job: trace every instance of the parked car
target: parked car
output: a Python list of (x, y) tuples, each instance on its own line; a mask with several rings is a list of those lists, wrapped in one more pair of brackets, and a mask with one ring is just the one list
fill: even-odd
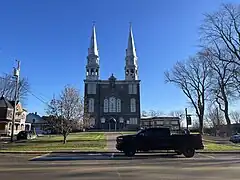
[(234, 134), (236, 135), (231, 136), (229, 141), (233, 142), (234, 143), (240, 143), (240, 134)]
[(17, 140), (24, 140), (31, 139), (33, 136), (34, 135), (32, 131), (20, 131), (17, 135)]
[(145, 152), (161, 150), (173, 150), (179, 155), (183, 154), (184, 156), (189, 158), (194, 156), (195, 152), (195, 150), (204, 149), (204, 147), (202, 141), (202, 136), (199, 134), (172, 134), (171, 136), (170, 129), (168, 128), (148, 128), (146, 129), (140, 130), (139, 132), (133, 135), (128, 135), (118, 136), (116, 140), (117, 141), (116, 145), (116, 149), (124, 152), (126, 156), (133, 156), (137, 152)]

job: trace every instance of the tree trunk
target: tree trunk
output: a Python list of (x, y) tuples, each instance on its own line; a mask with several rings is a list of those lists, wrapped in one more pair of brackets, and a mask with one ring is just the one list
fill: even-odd
[(231, 121), (229, 117), (229, 105), (227, 96), (224, 88), (221, 88), (221, 92), (224, 100), (224, 113), (225, 119), (227, 123), (227, 136), (231, 136), (232, 132), (231, 131)]
[(203, 117), (201, 115), (199, 118), (199, 132), (202, 136), (203, 132)]
[(62, 136), (64, 137), (63, 144), (66, 144), (67, 140), (67, 135), (65, 134)]

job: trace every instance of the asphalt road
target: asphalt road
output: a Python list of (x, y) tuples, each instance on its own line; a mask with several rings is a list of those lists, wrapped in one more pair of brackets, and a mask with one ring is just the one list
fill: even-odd
[(40, 156), (32, 155), (6, 154), (0, 154), (0, 178), (10, 180), (25, 180), (29, 179), (38, 180), (70, 179), (93, 180), (101, 180), (128, 179), (135, 180), (157, 179), (166, 180), (198, 180), (240, 180), (240, 154), (219, 155), (207, 154), (198, 154), (193, 158), (188, 159), (180, 156), (161, 154), (139, 154), (132, 158), (128, 158), (119, 153), (89, 154), (82, 154), (78, 153), (74, 154), (55, 154), (54, 153)]

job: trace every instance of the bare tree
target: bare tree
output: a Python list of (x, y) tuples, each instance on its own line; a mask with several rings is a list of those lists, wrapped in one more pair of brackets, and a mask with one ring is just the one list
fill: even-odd
[(147, 117), (148, 116), (148, 112), (143, 110), (141, 114), (142, 117)]
[(84, 114), (84, 102), (80, 95), (78, 90), (73, 87), (69, 86), (65, 86), (64, 90), (61, 93), (58, 99), (53, 98), (50, 103), (50, 105), (47, 110), (47, 113), (50, 117), (48, 122), (51, 127), (62, 134), (63, 136), (63, 143), (65, 144), (67, 140), (67, 137), (72, 130), (72, 129), (79, 121), (83, 121), (85, 117)]
[[(14, 100), (15, 85), (16, 81), (17, 80), (13, 79), (13, 76), (8, 74), (3, 75), (5, 76), (0, 77), (0, 96), (3, 96), (10, 100)], [(18, 95), (17, 99), (18, 99), (22, 102), (27, 98), (29, 90), (30, 90), (30, 86), (28, 80), (26, 78), (22, 78), (19, 80), (18, 91)]]
[(240, 111), (232, 111), (231, 113), (230, 111), (230, 116), (233, 122), (236, 123), (240, 123)]
[(213, 72), (213, 76), (211, 86), (212, 97), (212, 101), (217, 103), (219, 107), (220, 110), (224, 113), (225, 119), (227, 123), (228, 129), (228, 135), (232, 134), (231, 133), (231, 121), (229, 115), (229, 103), (237, 98), (238, 96), (236, 89), (234, 70), (236, 68), (236, 64), (232, 63), (229, 61), (223, 61), (220, 59), (229, 59), (233, 58), (233, 56), (223, 49), (217, 49), (208, 48), (205, 52), (201, 54), (202, 58), (206, 60), (211, 68)]
[(159, 111), (154, 110), (150, 110), (148, 113), (149, 116), (155, 117), (163, 115), (164, 113), (158, 110)]
[(227, 59), (221, 59), (224, 61), (236, 64), (236, 65), (240, 66), (240, 4), (223, 4), (220, 9), (216, 12), (210, 14), (206, 14), (205, 16), (205, 20), (201, 27), (202, 39), (204, 43), (208, 46), (212, 46), (214, 48), (219, 49), (224, 49), (234, 57), (235, 58)]
[(210, 127), (213, 128), (215, 136), (217, 135), (217, 129), (221, 126), (219, 125), (223, 125), (225, 123), (224, 116), (223, 112), (220, 109), (219, 111), (218, 105), (213, 103), (214, 104), (210, 104), (208, 108), (206, 119), (207, 122)]
[(191, 57), (185, 62), (177, 62), (170, 72), (165, 72), (166, 80), (166, 82), (169, 82), (174, 84), (178, 86), (188, 98), (189, 99), (191, 104), (194, 108), (198, 117), (199, 121), (199, 131), (202, 135), (203, 131), (203, 122), (204, 118), (205, 102), (208, 97), (208, 91), (210, 87), (211, 71), (207, 63), (201, 56), (197, 54), (195, 57)]

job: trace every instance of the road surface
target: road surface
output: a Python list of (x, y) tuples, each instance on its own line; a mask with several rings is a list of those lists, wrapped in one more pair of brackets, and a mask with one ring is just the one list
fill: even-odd
[(65, 153), (61, 154), (56, 154), (52, 153), (38, 156), (34, 155), (6, 154), (0, 154), (0, 175), (1, 179), (14, 180), (24, 180), (28, 179), (41, 180), (67, 180), (65, 179), (74, 180), (108, 180), (119, 179), (144, 180), (149, 179), (153, 180), (157, 179), (166, 180), (224, 180), (239, 180), (240, 176), (240, 154), (219, 155), (209, 154), (196, 154), (194, 158), (185, 158), (181, 156), (161, 154), (137, 154), (135, 157), (131, 158), (126, 157), (119, 153), (109, 153), (89, 154), (73, 153), (69, 154)]

